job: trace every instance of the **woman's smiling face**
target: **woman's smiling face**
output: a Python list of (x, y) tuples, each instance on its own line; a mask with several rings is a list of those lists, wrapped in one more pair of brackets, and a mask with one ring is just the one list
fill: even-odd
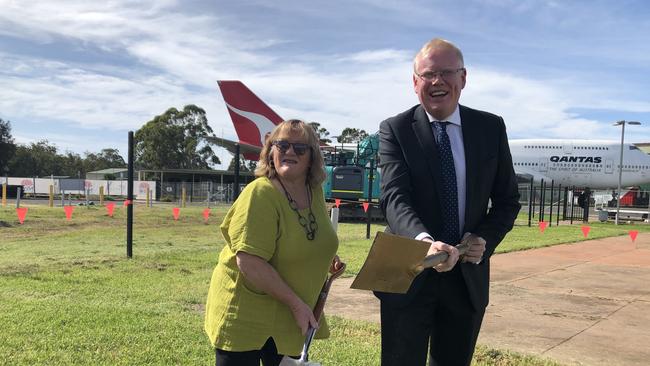
[[(272, 150), (272, 157), (276, 172), (281, 179), (290, 180), (297, 180), (299, 179), (306, 180), (310, 164), (312, 151), (305, 138), (298, 133), (294, 132), (288, 134), (279, 136), (273, 143)], [(299, 148), (294, 147), (293, 143), (307, 145), (305, 151), (299, 144)], [(302, 151), (302, 155), (298, 154)]]

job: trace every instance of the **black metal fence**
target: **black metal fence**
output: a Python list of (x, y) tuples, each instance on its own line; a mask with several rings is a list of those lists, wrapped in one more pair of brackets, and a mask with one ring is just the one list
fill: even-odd
[[(183, 189), (185, 192), (185, 200), (189, 203), (205, 203), (230, 202), (234, 201), (234, 183), (224, 184), (216, 183), (209, 181), (203, 182), (164, 182), (161, 184), (160, 201), (167, 202), (180, 202), (183, 198)], [(239, 184), (240, 188), (240, 192), (245, 186), (245, 184)]]
[[(586, 187), (564, 186), (542, 181), (536, 184), (519, 184), (520, 202), (523, 208), (520, 212), (525, 214), (527, 218), (527, 225), (531, 226), (535, 222), (546, 222), (550, 225), (558, 225), (562, 222), (572, 223), (576, 221), (588, 222), (596, 218), (600, 221), (606, 221), (616, 217), (618, 195), (616, 191), (593, 191)], [(650, 192), (633, 189), (622, 189), (619, 209), (619, 219), (640, 220), (647, 220), (650, 212), (649, 200)]]

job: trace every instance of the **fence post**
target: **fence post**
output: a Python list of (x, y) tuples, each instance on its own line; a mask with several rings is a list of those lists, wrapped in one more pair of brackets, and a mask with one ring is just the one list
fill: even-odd
[(551, 180), (550, 194), (549, 213), (548, 221), (549, 223), (549, 227), (552, 223), (553, 203), (554, 193), (554, 180)]
[(49, 207), (53, 207), (54, 193), (54, 187), (53, 185), (49, 185)]
[(541, 180), (540, 193), (540, 203), (538, 221), (544, 221), (544, 217), (545, 199), (545, 191), (546, 189), (545, 182), (542, 178)]
[(150, 207), (150, 189), (151, 188), (147, 187), (146, 192), (146, 207)]
[(339, 208), (335, 207), (332, 207), (330, 216), (332, 225), (335, 232), (336, 233), (338, 228), (339, 216)]
[(574, 210), (575, 186), (572, 186), (571, 193), (571, 197), (570, 216), (570, 223), (572, 226), (573, 222)]
[(648, 213), (647, 217), (646, 222), (650, 222), (650, 191), (645, 192), (647, 193), (648, 197)]
[(528, 194), (528, 224), (529, 228), (531, 225), (531, 221), (533, 209), (532, 207), (533, 203), (533, 198), (534, 182), (534, 178), (531, 177), (530, 186), (530, 188)]
[(563, 219), (565, 222), (567, 214), (568, 198), (568, 194), (569, 188), (567, 185), (564, 190), (564, 194), (563, 213)]
[(559, 183), (558, 190), (558, 198), (557, 209), (556, 222), (556, 226), (559, 226), (560, 209), (561, 193), (562, 189), (562, 185), (560, 184)]
[(5, 181), (2, 186), (2, 206), (5, 207), (6, 207), (7, 195), (7, 182)]
[(20, 186), (17, 188), (16, 203), (16, 208), (20, 208), (20, 204), (21, 192), (22, 190)]
[(104, 186), (100, 186), (99, 188), (99, 192), (100, 206), (104, 204)]
[(183, 207), (183, 209), (186, 205), (186, 189), (184, 185), (182, 188), (181, 207)]

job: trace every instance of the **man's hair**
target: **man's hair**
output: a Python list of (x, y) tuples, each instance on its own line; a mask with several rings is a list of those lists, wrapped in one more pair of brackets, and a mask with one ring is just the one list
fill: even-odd
[(295, 119), (291, 119), (282, 122), (274, 128), (274, 129), (266, 138), (255, 172), (255, 177), (260, 177), (264, 176), (270, 178), (275, 177), (277, 173), (273, 162), (273, 158), (271, 152), (272, 146), (272, 142), (281, 138), (286, 137), (292, 134), (296, 134), (305, 139), (311, 152), (309, 165), (306, 178), (309, 185), (315, 188), (320, 185), (325, 180), (326, 174), (324, 170), (324, 161), (320, 151), (320, 141), (313, 127), (303, 121)]
[(464, 66), (464, 58), (462, 53), (459, 48), (449, 41), (442, 39), (438, 38), (434, 38), (423, 45), (419, 52), (415, 55), (414, 60), (414, 71), (416, 71), (416, 64), (419, 57), (422, 57), (427, 55), (436, 49), (442, 49), (444, 48), (451, 49), (456, 52), (457, 56), (461, 63), (461, 66)]

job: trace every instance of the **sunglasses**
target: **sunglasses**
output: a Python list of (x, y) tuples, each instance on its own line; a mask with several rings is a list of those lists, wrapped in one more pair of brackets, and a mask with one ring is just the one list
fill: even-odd
[(284, 154), (288, 151), (291, 146), (295, 154), (299, 156), (304, 155), (310, 148), (308, 144), (302, 143), (291, 143), (285, 140), (277, 140), (272, 142), (272, 145), (277, 147), (280, 153)]

